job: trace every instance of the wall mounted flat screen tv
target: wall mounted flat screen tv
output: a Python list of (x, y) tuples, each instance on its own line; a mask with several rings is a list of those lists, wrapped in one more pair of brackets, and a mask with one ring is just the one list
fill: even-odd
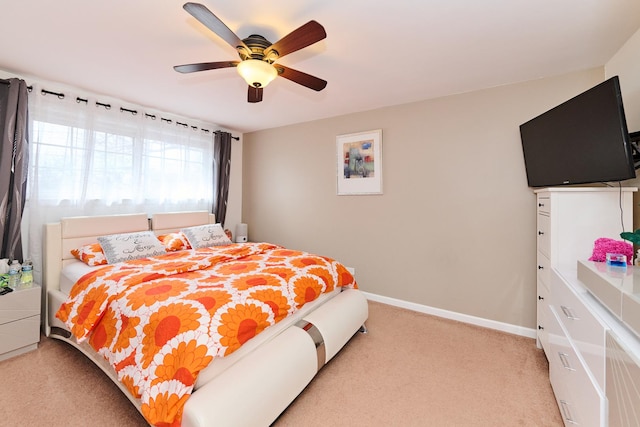
[(619, 181), (635, 178), (635, 169), (631, 142), (627, 127), (620, 87), (619, 78), (615, 76), (521, 125), (520, 131), (528, 184), (531, 187), (539, 187)]

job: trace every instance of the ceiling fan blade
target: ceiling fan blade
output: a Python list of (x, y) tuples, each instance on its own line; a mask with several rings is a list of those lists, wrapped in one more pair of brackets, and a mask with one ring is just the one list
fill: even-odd
[(280, 58), (288, 54), (296, 51), (313, 44), (327, 37), (324, 27), (316, 21), (312, 20), (287, 35), (264, 50), (264, 55), (268, 58), (270, 52), (275, 51)]
[(184, 9), (196, 19), (224, 40), (235, 49), (244, 49), (249, 56), (252, 52), (241, 39), (232, 31), (216, 16), (206, 7), (198, 3), (188, 2), (183, 5)]
[(327, 86), (327, 81), (311, 75), (283, 66), (279, 64), (274, 64), (274, 66), (278, 72), (279, 76), (283, 77), (301, 85), (317, 91), (323, 90)]
[(263, 90), (262, 86), (257, 88), (252, 86), (248, 86), (248, 102), (250, 103), (254, 103), (261, 102), (263, 97)]
[(174, 70), (183, 73), (188, 73), (223, 68), (227, 68), (234, 67), (238, 65), (239, 61), (220, 61), (218, 62), (211, 62), (203, 63), (187, 64), (174, 66)]

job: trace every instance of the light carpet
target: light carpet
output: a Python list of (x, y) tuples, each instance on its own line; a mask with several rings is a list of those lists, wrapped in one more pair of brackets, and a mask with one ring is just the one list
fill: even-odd
[[(369, 302), (368, 334), (358, 334), (320, 371), (315, 379), (274, 423), (274, 427), (307, 426), (561, 426), (562, 422), (549, 381), (547, 359), (531, 339), (436, 317), (374, 302)], [(130, 402), (104, 374), (75, 349), (60, 341), (43, 337), (37, 350), (0, 363), (0, 426), (70, 426), (146, 426), (145, 421)]]

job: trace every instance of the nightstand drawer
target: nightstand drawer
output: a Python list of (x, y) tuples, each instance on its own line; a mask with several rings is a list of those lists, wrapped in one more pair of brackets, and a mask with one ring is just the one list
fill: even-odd
[(40, 338), (40, 316), (36, 315), (13, 322), (7, 323), (0, 325), (0, 355), (27, 346), (38, 343)]
[(35, 287), (24, 289), (19, 289), (4, 295), (0, 296), (0, 325), (1, 325), (21, 319), (33, 316), (40, 316), (41, 306), (41, 286), (33, 286)]

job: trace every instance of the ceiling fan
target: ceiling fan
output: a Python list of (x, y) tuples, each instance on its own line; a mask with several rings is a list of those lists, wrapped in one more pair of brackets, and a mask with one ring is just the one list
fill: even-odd
[(184, 9), (196, 19), (238, 51), (241, 61), (224, 61), (189, 64), (174, 66), (175, 70), (182, 73), (188, 73), (223, 68), (237, 67), (238, 72), (245, 80), (249, 86), (248, 93), (248, 102), (253, 103), (262, 101), (263, 95), (263, 88), (276, 77), (280, 76), (306, 87), (318, 91), (322, 90), (328, 85), (326, 81), (316, 77), (275, 63), (279, 58), (313, 44), (325, 38), (326, 33), (322, 25), (313, 20), (303, 25), (274, 43), (269, 42), (264, 36), (254, 34), (242, 40), (227, 27), (224, 23), (202, 4), (189, 2), (183, 5)]

